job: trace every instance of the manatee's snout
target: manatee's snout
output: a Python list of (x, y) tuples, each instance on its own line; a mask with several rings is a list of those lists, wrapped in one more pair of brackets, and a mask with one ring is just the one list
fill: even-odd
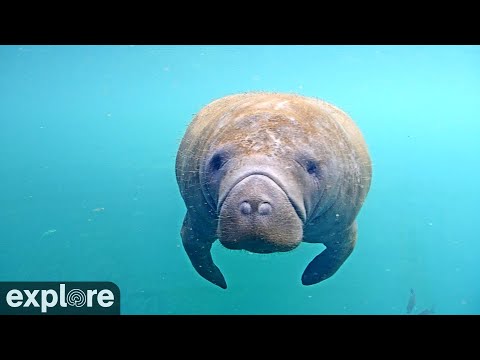
[(303, 227), (302, 222), (288, 196), (277, 183), (267, 176), (255, 174), (246, 177), (233, 186), (225, 197), (223, 202), (220, 206), (220, 217), (218, 230), (219, 240), (228, 249), (242, 249), (258, 253), (268, 253), (293, 250), (301, 242), (303, 235)]

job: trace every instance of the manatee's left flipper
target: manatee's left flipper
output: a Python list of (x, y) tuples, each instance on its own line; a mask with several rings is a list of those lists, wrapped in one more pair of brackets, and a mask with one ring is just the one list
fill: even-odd
[(311, 261), (306, 268), (302, 276), (302, 284), (307, 286), (316, 284), (327, 279), (336, 273), (337, 271), (350, 255), (354, 249), (357, 237), (357, 225), (355, 221), (350, 228), (341, 233), (337, 234), (326, 242), (325, 243), (326, 249)]
[(193, 224), (188, 213), (187, 212), (181, 231), (182, 242), (185, 250), (193, 266), (199, 275), (210, 282), (226, 290), (227, 285), (223, 275), (218, 267), (214, 264), (211, 252), (212, 245), (215, 239), (200, 232), (198, 227)]

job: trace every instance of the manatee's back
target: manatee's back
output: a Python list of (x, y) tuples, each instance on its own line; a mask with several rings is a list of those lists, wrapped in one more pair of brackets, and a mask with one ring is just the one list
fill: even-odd
[[(347, 135), (361, 166), (362, 177), (364, 181), (365, 196), (369, 189), (372, 170), (367, 146), (361, 132), (357, 126), (347, 114), (333, 105), (319, 99), (293, 94), (262, 92), (250, 92), (239, 94), (230, 95), (213, 101), (200, 110), (189, 125), (180, 145), (176, 161), (176, 176), (182, 195), (186, 197), (186, 191), (190, 189), (188, 196), (192, 194), (191, 190), (200, 188), (198, 172), (201, 161), (208, 150), (210, 139), (231, 119), (246, 113), (263, 112), (281, 112), (304, 113), (300, 118), (310, 118), (306, 114), (312, 113), (312, 117), (319, 113), (326, 114), (328, 118), (340, 125)], [(278, 106), (287, 102), (289, 106)]]

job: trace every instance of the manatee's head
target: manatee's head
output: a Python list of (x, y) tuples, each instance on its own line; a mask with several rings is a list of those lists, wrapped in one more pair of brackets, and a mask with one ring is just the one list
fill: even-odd
[(247, 116), (237, 119), (221, 131), (209, 147), (200, 168), (201, 184), (205, 199), (218, 219), (217, 235), (221, 243), (228, 249), (241, 249), (259, 253), (282, 252), (292, 250), (302, 242), (304, 225), (320, 213), (324, 207), (319, 200), (325, 192), (328, 172), (325, 152), (322, 151), (321, 140), (315, 137), (315, 130), (299, 122), (294, 118), (279, 114), (273, 115), (266, 113)]

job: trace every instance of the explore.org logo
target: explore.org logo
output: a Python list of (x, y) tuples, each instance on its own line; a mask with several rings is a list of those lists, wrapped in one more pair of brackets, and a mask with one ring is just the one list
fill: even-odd
[(120, 291), (117, 285), (111, 282), (0, 282), (0, 315), (113, 315), (120, 315)]

